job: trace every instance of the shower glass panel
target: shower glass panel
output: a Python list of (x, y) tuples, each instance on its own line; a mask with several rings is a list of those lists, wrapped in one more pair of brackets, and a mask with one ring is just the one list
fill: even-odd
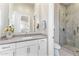
[[(72, 52), (72, 49), (75, 56), (77, 54), (79, 57), (79, 15), (78, 17), (79, 13), (79, 3), (75, 3), (69, 4), (68, 5), (64, 3), (65, 4), (58, 3), (60, 4), (54, 4), (57, 6), (54, 6), (58, 9), (55, 10), (55, 14), (58, 14), (56, 15), (55, 16), (55, 20), (59, 22), (58, 24), (60, 25), (58, 25), (59, 37), (58, 42), (61, 46), (62, 48), (66, 46), (67, 49), (71, 49)], [(57, 34), (58, 34), (58, 33), (57, 32)]]
[(66, 24), (66, 35), (67, 45), (74, 46), (75, 46), (74, 38), (75, 34), (75, 31), (73, 27), (74, 23), (73, 25), (73, 20), (69, 20)]

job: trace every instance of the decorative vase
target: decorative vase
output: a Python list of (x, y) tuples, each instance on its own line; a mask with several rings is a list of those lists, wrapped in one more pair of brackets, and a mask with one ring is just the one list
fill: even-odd
[(12, 38), (13, 34), (12, 32), (7, 32), (6, 35), (7, 38)]

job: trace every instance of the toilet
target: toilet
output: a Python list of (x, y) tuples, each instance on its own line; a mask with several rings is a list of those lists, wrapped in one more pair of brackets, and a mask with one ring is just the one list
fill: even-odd
[(59, 53), (60, 48), (61, 49), (60, 45), (57, 43), (55, 43), (54, 46), (54, 56), (59, 56), (60, 54)]

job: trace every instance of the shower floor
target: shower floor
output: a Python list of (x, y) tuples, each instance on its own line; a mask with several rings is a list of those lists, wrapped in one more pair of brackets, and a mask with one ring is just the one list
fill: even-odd
[(79, 56), (79, 49), (68, 45), (63, 46), (60, 50), (60, 56)]

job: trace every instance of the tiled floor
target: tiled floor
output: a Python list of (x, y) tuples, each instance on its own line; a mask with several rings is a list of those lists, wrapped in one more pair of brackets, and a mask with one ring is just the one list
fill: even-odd
[(62, 47), (60, 51), (60, 56), (74, 56), (73, 52), (63, 47)]
[[(79, 56), (79, 51), (78, 53), (79, 49), (69, 46), (65, 45), (67, 46), (62, 47), (60, 50), (60, 56)], [(76, 51), (77, 51), (77, 52), (76, 53)]]

